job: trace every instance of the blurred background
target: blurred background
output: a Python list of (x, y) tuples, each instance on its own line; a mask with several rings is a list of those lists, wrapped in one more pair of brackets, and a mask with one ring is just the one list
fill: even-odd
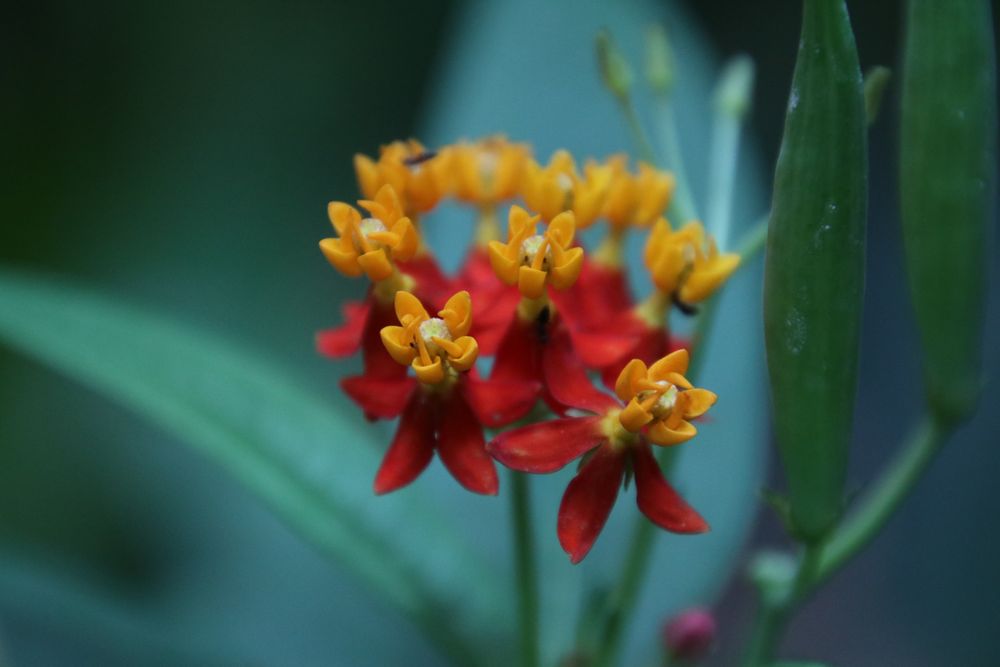
[[(356, 196), (351, 157), (395, 138), (417, 136), (433, 143), (498, 131), (534, 143), (541, 158), (560, 145), (585, 155), (632, 149), (614, 105), (598, 84), (591, 43), (595, 29), (610, 25), (626, 52), (638, 59), (644, 23), (666, 18), (677, 45), (682, 92), (678, 104), (691, 170), (703, 172), (707, 127), (698, 118), (723, 58), (747, 52), (757, 64), (757, 87), (748, 126), (735, 219), (746, 224), (765, 212), (798, 38), (796, 4), (776, 0), (655, 3), (556, 2), (535, 9), (530, 2), (180, 2), (40, 2), (9, 5), (0, 26), (0, 146), (0, 260), (4, 265), (42, 270), (218, 334), (287, 366), (311, 389), (339, 401), (336, 380), (356, 367), (316, 357), (312, 332), (337, 323), (339, 302), (363, 293), (363, 285), (336, 276), (315, 248), (328, 231), (326, 201)], [(301, 665), (445, 664), (414, 629), (300, 540), (221, 470), (134, 414), (0, 346), (0, 665), (254, 664)], [(1000, 519), (997, 382), (989, 382), (978, 417), (958, 434), (881, 537), (811, 602), (792, 625), (782, 653), (843, 666), (996, 665), (1000, 656), (993, 634), (1000, 625), (1000, 542), (990, 530)], [(893, 81), (872, 135), (867, 296), (852, 479), (859, 492), (885, 462), (921, 409), (919, 353), (902, 263), (896, 194), (898, 81)], [(863, 68), (899, 63), (902, 2), (849, 2)], [(731, 386), (760, 402), (765, 395), (759, 326), (759, 275), (749, 271), (737, 293), (744, 314), (724, 322), (753, 363)], [(754, 609), (751, 591), (741, 578), (712, 574), (723, 635), (712, 664), (731, 665)], [(786, 544), (771, 512), (744, 510), (743, 521), (756, 521), (749, 535), (736, 529), (717, 560), (741, 568), (754, 547)], [(756, 448), (743, 486), (781, 485), (766, 447)], [(998, 289), (993, 271), (986, 341), (988, 377), (997, 375)], [(765, 413), (732, 431), (767, 442)], [(657, 577), (684, 578), (683, 567), (657, 561)], [(631, 638), (636, 657), (656, 639), (649, 633)], [(459, 492), (438, 473), (442, 497)]]

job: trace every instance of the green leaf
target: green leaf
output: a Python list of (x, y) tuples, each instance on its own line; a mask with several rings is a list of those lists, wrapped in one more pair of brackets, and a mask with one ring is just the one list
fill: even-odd
[(388, 603), (414, 620), (442, 650), (466, 664), (474, 664), (473, 654), (501, 661), (511, 605), (509, 593), (499, 587), (489, 560), (466, 546), (433, 509), (410, 491), (379, 499), (371, 492), (371, 482), (381, 454), (372, 444), (372, 429), (355, 416), (296, 385), (279, 370), (219, 339), (181, 326), (70, 285), (16, 271), (0, 270), (0, 340), (148, 417), (224, 467), (304, 537), (358, 575)]
[(994, 223), (997, 175), (996, 63), (993, 40), (994, 23), (987, 0), (910, 0), (903, 77), (900, 172), (901, 206), (905, 250), (910, 286), (923, 345), (925, 377), (930, 404), (942, 420), (964, 419), (974, 409), (981, 386), (982, 335), (991, 229)]
[(788, 482), (791, 517), (798, 538), (810, 541), (819, 540), (841, 515), (856, 387), (859, 338), (863, 293), (867, 174), (866, 121), (861, 74), (846, 7), (843, 1), (805, 0), (801, 38), (776, 173), (766, 257), (764, 301), (765, 333), (778, 447)]

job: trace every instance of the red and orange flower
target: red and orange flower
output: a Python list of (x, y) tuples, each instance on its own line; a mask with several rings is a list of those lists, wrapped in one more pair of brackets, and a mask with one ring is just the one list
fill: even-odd
[(557, 530), (560, 543), (574, 564), (583, 559), (590, 550), (604, 526), (628, 471), (634, 474), (638, 507), (653, 523), (666, 530), (678, 533), (697, 533), (708, 531), (708, 524), (667, 482), (652, 452), (651, 445), (666, 446), (677, 445), (694, 437), (697, 431), (689, 420), (703, 415), (717, 399), (714, 393), (694, 388), (684, 376), (688, 365), (687, 350), (678, 350), (648, 367), (640, 360), (631, 361), (616, 380), (615, 393), (622, 403), (603, 393), (582, 396), (570, 385), (561, 382), (551, 388), (558, 398), (592, 415), (563, 418), (526, 426), (502, 433), (489, 443), (488, 449), (498, 461), (514, 469), (531, 473), (549, 473), (560, 469), (576, 458), (583, 457), (579, 472), (567, 488), (560, 505)]

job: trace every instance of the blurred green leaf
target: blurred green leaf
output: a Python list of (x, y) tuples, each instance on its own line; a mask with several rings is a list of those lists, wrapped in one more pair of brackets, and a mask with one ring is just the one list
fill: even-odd
[(469, 665), (475, 653), (501, 662), (511, 606), (508, 592), (498, 587), (488, 560), (468, 548), (421, 499), (408, 492), (377, 499), (369, 487), (381, 454), (371, 444), (371, 428), (351, 414), (301, 389), (275, 367), (220, 340), (117, 303), (74, 286), (21, 272), (0, 269), (0, 339), (151, 419), (223, 466), (297, 531), (363, 579), (379, 596), (414, 620), (442, 650)]
[(767, 247), (764, 298), (765, 335), (778, 446), (788, 483), (791, 518), (798, 538), (816, 542), (833, 526), (842, 512), (856, 389), (860, 327), (863, 302), (867, 171), (866, 116), (858, 58), (846, 6), (843, 1), (805, 0), (803, 25), (776, 173)]
[[(33, 621), (51, 630), (50, 639), (61, 638), (63, 642), (51, 641), (49, 660), (56, 654), (60, 664), (100, 664), (112, 661), (116, 664), (140, 664), (150, 667), (178, 667), (182, 666), (215, 667), (247, 665), (247, 658), (221, 655), (212, 647), (204, 645), (194, 638), (158, 623), (141, 609), (135, 600), (114, 594), (94, 584), (86, 573), (74, 572), (63, 562), (58, 569), (39, 563), (37, 557), (0, 553), (0, 598), (14, 619)], [(0, 644), (0, 667), (9, 665)], [(11, 651), (11, 663), (19, 657), (17, 651)]]
[(911, 291), (923, 344), (924, 366), (929, 402), (940, 418), (951, 420), (964, 418), (974, 409), (982, 382), (982, 329), (984, 324), (987, 256), (996, 203), (997, 151), (996, 63), (993, 40), (994, 23), (987, 0), (911, 0), (908, 11), (901, 122), (900, 184), (904, 244)]

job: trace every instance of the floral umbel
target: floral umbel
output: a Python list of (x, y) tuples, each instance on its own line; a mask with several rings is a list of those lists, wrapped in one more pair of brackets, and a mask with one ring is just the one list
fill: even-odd
[[(711, 391), (694, 387), (688, 378), (688, 344), (672, 336), (667, 324), (670, 304), (686, 313), (717, 290), (740, 263), (737, 254), (721, 253), (697, 220), (674, 230), (663, 216), (676, 186), (673, 174), (641, 162), (631, 171), (624, 156), (584, 161), (581, 169), (569, 151), (557, 151), (546, 165), (536, 162), (528, 145), (495, 136), (432, 149), (412, 140), (389, 143), (373, 158), (358, 154), (355, 167), (362, 196), (358, 207), (333, 201), (327, 211), (337, 236), (319, 243), (325, 257), (343, 275), (370, 281), (367, 298), (344, 306), (345, 324), (318, 335), (319, 350), (342, 358), (363, 351), (362, 373), (342, 379), (342, 388), (370, 420), (400, 420), (373, 483), (376, 494), (393, 492), (415, 481), (436, 455), (460, 485), (478, 494), (497, 494), (500, 484), (494, 460), (522, 473), (550, 473), (580, 458), (579, 472), (566, 489), (559, 511), (557, 537), (573, 563), (579, 562), (591, 550), (621, 489), (634, 479), (638, 507), (655, 525), (677, 534), (707, 531), (709, 524), (672, 489), (654, 452), (695, 437), (697, 422), (717, 399)], [(476, 213), (472, 245), (457, 276), (445, 275), (419, 229), (433, 222), (433, 209), (446, 197), (473, 207)], [(644, 302), (634, 303), (625, 272), (624, 241), (633, 229), (648, 234), (643, 259), (655, 287)], [(590, 259), (576, 238), (577, 230), (605, 221), (606, 235)], [(615, 396), (592, 381), (595, 373)], [(492, 364), (479, 368), (483, 356), (493, 356)], [(506, 231), (498, 223), (505, 205)]]

